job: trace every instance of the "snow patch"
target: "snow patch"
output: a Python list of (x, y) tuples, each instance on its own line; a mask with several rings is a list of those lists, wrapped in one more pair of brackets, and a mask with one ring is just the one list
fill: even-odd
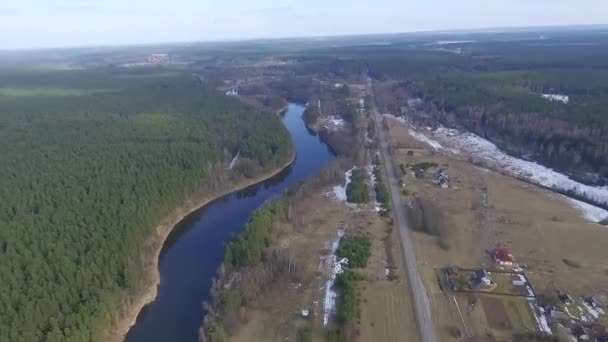
[(240, 151), (237, 152), (237, 153), (231, 161), (229, 165), (228, 169), (232, 170), (238, 160), (240, 156)]
[(326, 119), (326, 123), (322, 126), (325, 128), (331, 130), (338, 130), (345, 126), (347, 122), (343, 119), (339, 117), (335, 116), (330, 116), (330, 117)]
[[(393, 118), (402, 124), (407, 126), (409, 134), (415, 139), (421, 142), (425, 143), (433, 148), (433, 149), (438, 150), (443, 149), (443, 146), (438, 142), (417, 131), (402, 117), (398, 117), (391, 114), (383, 114), (386, 116)], [(429, 131), (431, 127), (427, 127)]]
[(443, 149), (443, 146), (438, 142), (429, 138), (425, 135), (421, 133), (419, 133), (414, 130), (410, 128), (409, 130), (409, 134), (417, 140), (427, 144), (433, 148), (434, 150), (438, 150)]
[[(569, 191), (594, 202), (608, 204), (608, 187), (598, 187), (586, 185), (571, 179), (567, 176), (537, 163), (510, 156), (501, 150), (494, 144), (487, 140), (469, 132), (462, 133), (455, 129), (440, 127), (432, 133), (434, 140), (422, 133), (415, 131), (408, 125), (412, 137), (431, 146), (436, 150), (442, 149), (447, 152), (451, 153), (468, 155), (480, 159), (491, 168), (501, 170), (515, 177), (522, 178), (539, 185), (562, 191)], [(596, 223), (608, 217), (608, 211), (586, 203), (569, 198), (569, 202), (583, 213), (585, 218)], [(402, 118), (396, 118), (401, 122), (407, 125), (406, 121)]]
[(374, 172), (374, 166), (369, 164), (366, 168), (369, 178), (371, 182), (370, 191), (370, 195), (373, 201), (373, 207), (375, 212), (380, 212), (382, 208), (380, 204), (377, 200), (377, 195), (375, 190), (376, 178)]
[[(549, 327), (547, 319), (545, 314), (545, 310), (541, 307), (537, 307), (534, 300), (529, 300), (529, 304), (532, 308), (532, 312), (535, 319), (537, 325), (540, 330), (552, 336), (552, 332), (550, 327)], [(537, 314), (537, 310), (534, 310), (537, 308), (540, 313), (540, 315)]]
[(351, 181), (352, 174), (355, 169), (354, 167), (346, 172), (345, 173), (345, 184), (343, 185), (338, 185), (333, 187), (331, 193), (330, 191), (327, 195), (334, 198), (339, 201), (344, 202), (348, 201), (347, 200), (346, 189), (348, 185)]
[(600, 317), (600, 313), (594, 308), (592, 306), (585, 302), (583, 302), (583, 305), (588, 313), (592, 316), (594, 320), (596, 320)]
[(571, 206), (580, 211), (583, 217), (588, 220), (593, 222), (598, 223), (608, 218), (608, 211), (581, 201), (564, 196), (563, 196), (569, 203), (570, 201)]
[[(546, 187), (564, 191), (571, 191), (590, 200), (599, 203), (608, 203), (608, 188), (604, 187), (596, 187), (583, 184), (573, 180), (567, 176), (534, 162), (524, 160), (510, 156), (501, 150), (494, 144), (472, 133), (467, 132), (465, 133), (455, 134), (456, 130), (440, 127), (435, 132), (435, 137), (439, 139), (446, 145), (477, 158), (481, 159), (492, 167), (505, 171), (514, 176), (523, 178), (532, 182)], [(598, 208), (595, 212), (604, 211)], [(604, 215), (603, 219), (608, 215)]]
[(344, 230), (338, 230), (337, 238), (329, 242), (329, 249), (328, 256), (322, 261), (325, 269), (329, 271), (328, 279), (325, 284), (325, 292), (323, 308), (324, 312), (323, 323), (325, 327), (328, 325), (330, 317), (335, 312), (335, 308), (337, 293), (332, 289), (337, 275), (342, 273), (344, 266), (348, 264), (348, 259), (337, 260), (336, 251), (344, 234)]
[(569, 96), (565, 95), (557, 94), (541, 94), (542, 97), (550, 101), (555, 102), (561, 102), (565, 104), (568, 104), (569, 102)]
[(472, 43), (475, 41), (471, 40), (441, 40), (439, 41), (438, 41), (434, 44), (441, 45), (459, 44), (468, 43)]

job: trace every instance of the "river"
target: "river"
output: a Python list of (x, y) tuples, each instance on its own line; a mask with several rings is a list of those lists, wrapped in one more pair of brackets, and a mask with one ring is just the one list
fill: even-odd
[(306, 127), (301, 117), (305, 107), (291, 103), (282, 118), (283, 123), (290, 133), (296, 149), (296, 160), (290, 167), (270, 179), (259, 184), (225, 196), (192, 213), (177, 225), (165, 243), (159, 261), (159, 268), (161, 280), (157, 298), (142, 310), (135, 324), (128, 333), (126, 340), (130, 342), (172, 341), (189, 342), (197, 341), (199, 328), (203, 320), (202, 302), (209, 299), (212, 279), (223, 259), (225, 245), (232, 236), (241, 232), (253, 211), (270, 198), (277, 197), (296, 182), (313, 176), (335, 156), (329, 147), (317, 136)]

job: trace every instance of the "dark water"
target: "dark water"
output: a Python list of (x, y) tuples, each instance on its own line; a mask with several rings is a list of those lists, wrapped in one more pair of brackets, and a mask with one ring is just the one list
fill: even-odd
[(156, 300), (146, 307), (140, 314), (137, 322), (126, 337), (128, 342), (172, 341), (195, 342), (203, 317), (202, 302), (209, 299), (211, 280), (223, 259), (224, 246), (231, 236), (240, 232), (254, 210), (270, 198), (280, 195), (297, 181), (313, 176), (329, 161), (335, 157), (327, 145), (307, 129), (301, 117), (305, 107), (291, 103), (283, 118), (283, 123), (289, 131), (297, 151), (296, 161), (291, 167), (265, 182), (219, 199), (188, 216), (176, 227), (167, 241), (161, 254), (160, 265), (161, 283)]

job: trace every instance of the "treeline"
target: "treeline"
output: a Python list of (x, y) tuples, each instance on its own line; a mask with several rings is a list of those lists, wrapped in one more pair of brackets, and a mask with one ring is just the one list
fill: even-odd
[[(454, 126), (461, 126), (495, 143), (501, 148), (512, 154), (520, 156), (533, 156), (536, 160), (573, 176), (582, 182), (602, 185), (608, 182), (608, 91), (608, 83), (601, 85), (599, 80), (590, 78), (587, 88), (579, 81), (572, 80), (570, 73), (557, 72), (548, 74), (530, 73), (509, 73), (439, 77), (429, 81), (412, 85), (412, 90), (427, 103), (419, 110), (412, 110), (408, 112), (412, 118), (424, 124)], [(570, 102), (566, 104), (546, 100), (540, 96), (540, 92), (562, 93), (570, 96)], [(597, 76), (606, 79), (608, 73), (596, 72)]]
[[(0, 142), (3, 148), (0, 166), (0, 308), (0, 341), (80, 341), (99, 340), (119, 311), (145, 284), (146, 278), (143, 255), (153, 252), (144, 249), (144, 241), (161, 221), (188, 198), (215, 192), (244, 176), (253, 177), (258, 172), (274, 168), (288, 159), (292, 148), (288, 133), (275, 115), (251, 112), (236, 100), (221, 96), (190, 75), (144, 71), (99, 71), (13, 72), (0, 76)], [(226, 171), (230, 159), (238, 150), (241, 154), (243, 164), (231, 172)]]
[[(206, 316), (199, 335), (202, 341), (216, 342), (225, 341), (230, 334), (234, 333), (243, 319), (241, 315), (241, 307), (250, 303), (268, 283), (286, 275), (297, 277), (299, 270), (298, 263), (283, 250), (273, 248), (270, 244), (272, 226), (289, 217), (289, 199), (279, 199), (256, 210), (242, 232), (226, 245), (224, 263), (219, 272), (220, 279), (216, 280), (212, 290), (212, 303), (206, 304)], [(237, 275), (245, 282), (235, 281)]]
[(449, 228), (441, 211), (438, 207), (433, 204), (430, 200), (414, 195), (411, 200), (409, 205), (406, 206), (406, 210), (408, 222), (411, 229), (431, 235), (436, 236), (439, 245), (442, 249), (447, 250), (451, 249)]
[(382, 169), (382, 165), (380, 159), (380, 157), (377, 153), (373, 158), (372, 162), (373, 164), (373, 172), (375, 180), (374, 185), (374, 192), (377, 202), (381, 205), (380, 214), (383, 216), (388, 216), (390, 212), (390, 195), (386, 186), (383, 181)]
[(367, 183), (368, 176), (366, 170), (359, 168), (352, 169), (350, 182), (346, 185), (346, 191), (347, 201), (351, 203), (365, 203), (369, 202), (370, 196), (370, 189)]
[[(430, 51), (427, 45), (395, 44), (389, 47), (349, 50), (350, 55), (366, 62), (371, 76), (379, 80), (390, 80), (398, 83), (379, 85), (377, 97), (380, 107), (397, 113), (403, 112), (420, 120), (422, 124), (438, 124), (463, 127), (495, 143), (512, 154), (531, 157), (548, 166), (570, 175), (585, 183), (601, 185), (608, 184), (608, 63), (608, 48), (604, 43), (606, 33), (587, 32), (574, 35), (562, 33), (552, 38), (552, 43), (513, 39), (509, 41), (492, 41), (485, 38), (470, 44), (462, 43)], [(542, 93), (567, 95), (571, 101), (567, 104), (541, 98)], [(427, 106), (420, 108), (410, 108), (407, 98), (421, 98)], [(587, 45), (570, 44), (585, 39), (596, 43)]]

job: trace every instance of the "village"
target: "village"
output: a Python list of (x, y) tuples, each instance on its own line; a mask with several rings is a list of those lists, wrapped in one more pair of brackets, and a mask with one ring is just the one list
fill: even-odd
[[(600, 225), (584, 222), (576, 211), (564, 205), (563, 200), (518, 181), (471, 164), (466, 158), (455, 158), (437, 151), (433, 141), (414, 131), (399, 118), (385, 114), (385, 128), (389, 133), (394, 159), (400, 170), (403, 200), (410, 209), (408, 212), (419, 266), (425, 274), (437, 327), (442, 341), (532, 341), (544, 335), (547, 341), (608, 341), (607, 294), (602, 286), (601, 262), (587, 262), (583, 267), (568, 254), (575, 254), (582, 258), (581, 251), (562, 247), (561, 253), (542, 246), (568, 246), (557, 227), (572, 219), (568, 231), (576, 227), (583, 235), (587, 230), (605, 239)], [(579, 275), (580, 268), (600, 267), (599, 272), (593, 279)], [(602, 245), (595, 243), (583, 258), (600, 258), (594, 250)], [(547, 236), (541, 232), (552, 228), (557, 236)], [(561, 211), (575, 214), (570, 216), (554, 215)], [(527, 202), (534, 197), (534, 204)], [(538, 216), (552, 215), (545, 219)]]
[(487, 336), (500, 337), (503, 330), (537, 332), (569, 338), (573, 341), (608, 341), (607, 318), (606, 313), (597, 300), (591, 296), (575, 297), (556, 288), (551, 292), (536, 293), (525, 273), (525, 268), (514, 261), (514, 257), (506, 247), (499, 246), (487, 252), (492, 261), (489, 266), (476, 268), (460, 268), (456, 266), (449, 266), (441, 269), (438, 275), (439, 286), (451, 296), (462, 323), (463, 330), (468, 338), (473, 337), (472, 332), (480, 329), (480, 323), (484, 322)]

